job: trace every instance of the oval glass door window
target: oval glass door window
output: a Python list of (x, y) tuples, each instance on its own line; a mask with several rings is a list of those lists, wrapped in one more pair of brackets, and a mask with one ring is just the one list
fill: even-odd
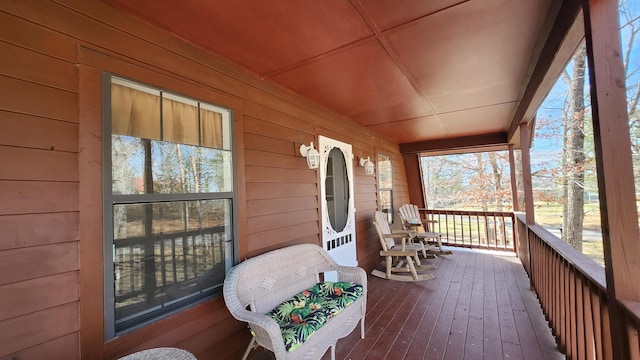
[(349, 181), (347, 171), (346, 160), (341, 150), (337, 148), (333, 148), (329, 153), (327, 160), (327, 167), (325, 183), (326, 190), (325, 199), (327, 203), (327, 210), (331, 226), (334, 231), (339, 232), (345, 228), (348, 218), (349, 204)]

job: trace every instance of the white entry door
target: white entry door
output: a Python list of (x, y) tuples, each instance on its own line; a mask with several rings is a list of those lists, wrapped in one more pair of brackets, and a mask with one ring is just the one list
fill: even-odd
[(351, 145), (319, 135), (320, 163), (322, 227), (323, 246), (340, 265), (351, 266), (357, 266), (356, 247), (355, 215), (353, 181), (353, 154)]

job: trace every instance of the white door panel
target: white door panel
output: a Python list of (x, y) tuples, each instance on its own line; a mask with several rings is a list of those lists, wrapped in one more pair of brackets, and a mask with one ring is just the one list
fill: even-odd
[[(353, 154), (351, 145), (319, 135), (320, 167), (323, 246), (339, 264), (347, 266), (357, 266), (356, 247), (355, 216), (353, 181)], [(325, 274), (326, 278), (331, 275)]]

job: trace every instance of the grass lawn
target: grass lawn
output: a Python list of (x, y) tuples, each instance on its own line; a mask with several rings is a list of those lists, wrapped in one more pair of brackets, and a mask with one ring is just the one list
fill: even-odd
[[(562, 225), (562, 205), (558, 203), (553, 203), (535, 202), (535, 213), (536, 223), (544, 226), (561, 227)], [(587, 203), (584, 207), (585, 216), (583, 226), (585, 230), (600, 230), (601, 227), (599, 203)]]
[[(548, 203), (540, 202), (535, 204), (535, 219), (537, 223), (546, 227), (551, 227), (562, 228), (562, 205), (558, 203)], [(583, 228), (587, 230), (601, 231), (601, 225), (599, 203), (585, 203), (584, 210), (585, 212)], [(603, 245), (601, 240), (599, 241), (583, 241), (583, 253), (600, 264), (604, 265)]]

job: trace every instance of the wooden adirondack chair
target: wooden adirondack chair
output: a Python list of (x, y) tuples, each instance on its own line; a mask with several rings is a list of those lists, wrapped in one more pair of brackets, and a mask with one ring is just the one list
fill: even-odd
[(442, 245), (441, 238), (442, 234), (437, 232), (431, 232), (429, 224), (437, 222), (421, 218), (417, 205), (411, 204), (404, 204), (399, 209), (400, 216), (404, 229), (414, 232), (417, 239), (426, 246), (431, 242), (435, 242), (437, 244), (440, 254), (451, 254), (451, 251), (445, 251)]
[[(420, 261), (417, 251), (422, 251), (425, 255), (427, 248), (422, 244), (406, 244), (406, 240), (411, 235), (406, 231), (392, 233), (385, 217), (381, 212), (376, 211), (373, 223), (378, 235), (382, 249), (379, 254), (385, 258), (386, 273), (379, 270), (373, 270), (372, 275), (382, 278), (401, 281), (416, 281), (433, 279), (435, 277), (431, 274), (418, 274), (418, 269), (423, 270), (433, 269), (436, 267), (432, 265), (423, 266)], [(394, 258), (405, 258), (399, 261), (394, 265)], [(395, 239), (401, 240), (401, 244), (396, 244)], [(411, 277), (407, 276), (406, 273), (410, 273)], [(399, 275), (396, 273), (401, 273), (406, 275)]]

